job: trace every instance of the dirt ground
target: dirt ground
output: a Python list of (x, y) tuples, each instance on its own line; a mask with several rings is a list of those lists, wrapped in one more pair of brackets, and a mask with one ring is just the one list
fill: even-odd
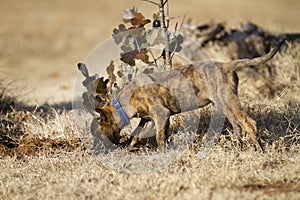
[[(54, 1), (46, 0), (42, 1), (32, 0), (25, 1), (9, 0), (0, 0), (0, 75), (6, 78), (14, 89), (13, 91), (18, 97), (32, 104), (53, 103), (72, 100), (73, 84), (77, 73), (76, 64), (86, 58), (90, 51), (100, 43), (111, 36), (112, 29), (121, 22), (121, 13), (125, 8), (136, 6), (143, 12), (146, 17), (152, 18), (152, 14), (157, 11), (156, 7), (150, 4), (136, 0), (112, 0), (108, 1), (100, 0), (80, 0), (76, 1), (68, 0)], [(171, 16), (178, 17), (186, 16), (195, 20), (200, 24), (213, 19), (217, 21), (225, 21), (231, 26), (237, 26), (240, 22), (248, 20), (262, 26), (267, 30), (275, 32), (299, 32), (300, 28), (299, 20), (300, 16), (300, 2), (296, 0), (254, 0), (250, 2), (237, 0), (224, 1), (220, 0), (211, 0), (207, 1), (189, 0), (185, 1), (173, 0), (169, 2)]]
[[(244, 74), (241, 78), (240, 96), (244, 109), (257, 121), (258, 131), (263, 141), (265, 152), (261, 153), (249, 148), (242, 150), (233, 145), (229, 135), (233, 130), (228, 124), (224, 127), (226, 134), (221, 136), (218, 143), (208, 156), (200, 158), (197, 154), (200, 142), (195, 140), (182, 156), (163, 169), (141, 174), (124, 172), (130, 154), (124, 149), (104, 156), (108, 164), (121, 164), (119, 170), (113, 170), (106, 162), (101, 162), (91, 152), (91, 136), (88, 123), (80, 127), (75, 123), (72, 110), (59, 110), (54, 107), (66, 104), (72, 100), (77, 69), (76, 64), (86, 58), (90, 51), (100, 43), (111, 36), (112, 29), (121, 22), (121, 12), (126, 8), (136, 6), (149, 18), (158, 10), (152, 5), (136, 0), (52, 0), (28, 0), (24, 1), (10, 0), (0, 0), (0, 86), (9, 89), (3, 94), (0, 89), (0, 102), (14, 102), (13, 109), (6, 113), (0, 109), (0, 141), (3, 131), (19, 134), (19, 147), (9, 148), (0, 144), (0, 199), (142, 199), (146, 200), (169, 199), (300, 199), (300, 114), (300, 79), (299, 62), (300, 58), (299, 47), (284, 54), (275, 56), (273, 63), (279, 66), (276, 81), (280, 85), (278, 95), (273, 98), (266, 97), (252, 86), (254, 81)], [(213, 19), (217, 21), (225, 21), (231, 28), (246, 20), (251, 21), (274, 33), (293, 32), (300, 32), (300, 0), (255, 0), (251, 1), (231, 0), (169, 0), (171, 15), (175, 17), (185, 15), (201, 24)], [(45, 103), (51, 104), (42, 112), (31, 112), (35, 105), (40, 105)], [(23, 101), (22, 105), (24, 109), (17, 110), (18, 101)], [(216, 60), (223, 59), (217, 56)]]

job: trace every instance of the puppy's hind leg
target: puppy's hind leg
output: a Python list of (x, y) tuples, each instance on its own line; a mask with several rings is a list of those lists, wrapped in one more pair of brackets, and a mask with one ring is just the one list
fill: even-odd
[(156, 140), (159, 148), (163, 147), (165, 144), (167, 135), (166, 133), (169, 127), (170, 115), (170, 110), (165, 107), (161, 105), (155, 105), (150, 108), (150, 113), (149, 113), (153, 120), (155, 124), (156, 134)]
[[(231, 107), (226, 109), (227, 110), (226, 115), (228, 119), (233, 126), (235, 134), (245, 133), (249, 134), (250, 138), (254, 144), (256, 150), (261, 151), (263, 150), (261, 144), (257, 138), (256, 133), (257, 133), (257, 129), (256, 122), (248, 116), (248, 114), (242, 109), (241, 105), (231, 105)], [(231, 108), (236, 108), (234, 109)]]

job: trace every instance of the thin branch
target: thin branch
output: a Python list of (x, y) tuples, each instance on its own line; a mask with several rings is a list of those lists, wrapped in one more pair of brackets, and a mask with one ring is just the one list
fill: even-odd
[(175, 34), (177, 32), (178, 22), (176, 22), (174, 30), (175, 30)]
[(138, 43), (138, 41), (135, 37), (134, 40), (134, 42), (136, 46), (138, 51), (140, 51), (140, 47)]
[(180, 26), (178, 30), (179, 33), (182, 28), (186, 17), (186, 16), (187, 15), (184, 15)]
[[(170, 54), (170, 41), (167, 27), (165, 21), (166, 19), (164, 9), (164, 0), (161, 0), (161, 3), (159, 7), (160, 15), (160, 19), (162, 31), (165, 45), (165, 54), (166, 68), (170, 68), (171, 67)], [(166, 0), (165, 3), (168, 1), (169, 0)]]
[(150, 3), (155, 5), (160, 6), (160, 4), (150, 0), (140, 0), (142, 1)]
[[(170, 60), (172, 60), (176, 52), (174, 52), (176, 51), (172, 52), (170, 56)], [(177, 43), (175, 47), (176, 49), (177, 47)]]
[(165, 27), (169, 28), (170, 20), (170, 19), (169, 15), (170, 17), (169, 12), (169, 4), (168, 0), (166, 0), (165, 4), (166, 3), (167, 16), (166, 20), (167, 22), (167, 26)]
[[(158, 70), (158, 68), (157, 59), (155, 57), (151, 49), (149, 49), (150, 55), (151, 53), (152, 59), (153, 59), (155, 64)], [(158, 59), (159, 59), (159, 58), (158, 57)]]

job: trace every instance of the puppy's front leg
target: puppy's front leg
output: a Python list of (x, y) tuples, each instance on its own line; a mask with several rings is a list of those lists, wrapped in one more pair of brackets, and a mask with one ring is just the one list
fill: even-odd
[(167, 134), (166, 133), (169, 127), (169, 123), (170, 113), (169, 109), (168, 109), (162, 105), (160, 105), (159, 104), (151, 107), (149, 111), (150, 116), (152, 117), (155, 124), (156, 132), (156, 140), (159, 148), (163, 147), (165, 145), (166, 137)]
[[(141, 138), (146, 137), (147, 134), (152, 127), (153, 129), (152, 121), (147, 119), (144, 119), (142, 118), (135, 130), (133, 132), (131, 137), (130, 138), (131, 141), (128, 147), (129, 151), (130, 150), (134, 149), (134, 147), (139, 140)], [(150, 129), (149, 130), (148, 124), (151, 123), (150, 125)]]

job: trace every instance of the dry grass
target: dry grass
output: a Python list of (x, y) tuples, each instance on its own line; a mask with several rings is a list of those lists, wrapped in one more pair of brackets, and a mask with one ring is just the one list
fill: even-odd
[[(232, 130), (227, 122), (218, 142), (211, 152), (204, 157), (199, 157), (198, 153), (201, 142), (196, 139), (182, 155), (174, 160), (166, 160), (167, 167), (147, 173), (127, 173), (123, 171), (136, 169), (130, 163), (137, 154), (131, 153), (121, 150), (98, 157), (93, 155), (91, 149), (92, 138), (89, 134), (89, 123), (78, 126), (68, 103), (37, 106), (28, 105), (9, 94), (18, 94), (14, 88), (0, 91), (0, 134), (7, 136), (17, 142), (18, 147), (10, 148), (0, 144), (0, 199), (143, 199), (147, 200), (158, 199), (300, 199), (300, 89), (299, 46), (289, 48), (287, 52), (276, 56), (273, 62), (277, 67), (276, 84), (277, 92), (274, 98), (269, 98), (257, 89), (263, 85), (260, 74), (256, 74), (252, 71), (241, 71), (240, 97), (245, 110), (257, 121), (265, 152), (261, 153), (253, 151), (250, 144), (241, 150), (230, 137)], [(28, 79), (11, 78), (21, 81), (16, 84), (22, 90), (24, 85), (29, 87), (42, 86), (29, 94), (35, 98), (29, 103), (45, 101), (52, 94), (58, 95), (58, 88), (69, 88), (76, 72), (72, 70), (60, 70), (62, 65), (72, 65), (85, 55), (100, 41), (108, 37), (112, 29), (104, 30), (99, 26), (110, 21), (109, 26), (113, 27), (119, 20), (119, 14), (111, 15), (111, 9), (116, 9), (116, 13), (120, 13), (129, 2), (124, 0), (118, 9), (115, 3), (102, 3), (95, 7), (93, 0), (83, 3), (66, 0), (58, 2), (54, 1), (49, 5), (44, 2), (28, 1), (18, 4), (14, 1), (3, 1), (0, 14), (7, 17), (8, 23), (0, 22), (1, 29), (0, 34), (0, 51), (13, 56), (4, 59), (9, 71)], [(286, 3), (275, 0), (269, 9), (270, 1), (255, 1), (255, 5), (248, 6), (240, 1), (223, 2), (219, 1), (211, 1), (203, 2), (206, 8), (199, 12), (199, 1), (190, 1), (182, 6), (182, 1), (174, 0), (174, 13), (192, 10), (191, 16), (205, 21), (215, 15), (217, 19), (225, 19), (229, 21), (238, 15), (255, 22), (261, 20), (260, 24), (281, 33), (283, 24), (287, 24), (289, 30), (300, 29), (297, 21), (299, 2), (291, 0)], [(209, 109), (203, 109), (201, 117), (201, 133), (203, 133), (209, 122)], [(217, 5), (228, 8), (229, 12), (219, 12)], [(169, 158), (174, 159), (179, 152), (173, 149)], [(98, 19), (99, 11), (104, 12), (99, 22), (94, 22), (90, 19)], [(18, 19), (19, 14), (24, 20), (25, 27)], [(140, 156), (139, 165), (145, 164)], [(6, 83), (0, 86), (0, 89), (6, 88)], [(71, 4), (71, 10), (64, 9)], [(284, 14), (277, 15), (279, 9)], [(215, 55), (221, 59), (225, 55)], [(36, 66), (44, 66), (43, 71)], [(188, 137), (181, 134), (175, 137)], [(8, 68), (11, 66), (21, 66), (16, 68)], [(245, 9), (252, 11), (245, 14)], [(258, 16), (263, 11), (264, 17)], [(139, 8), (145, 4), (138, 3)], [(152, 6), (144, 7), (152, 10)], [(284, 20), (282, 15), (288, 15)], [(66, 21), (71, 25), (66, 27)], [(118, 167), (116, 171), (111, 166)], [(181, 133), (185, 129), (178, 129)], [(36, 76), (30, 77), (33, 72)], [(284, 22), (289, 19), (289, 24)], [(48, 20), (47, 24), (42, 20)]]

